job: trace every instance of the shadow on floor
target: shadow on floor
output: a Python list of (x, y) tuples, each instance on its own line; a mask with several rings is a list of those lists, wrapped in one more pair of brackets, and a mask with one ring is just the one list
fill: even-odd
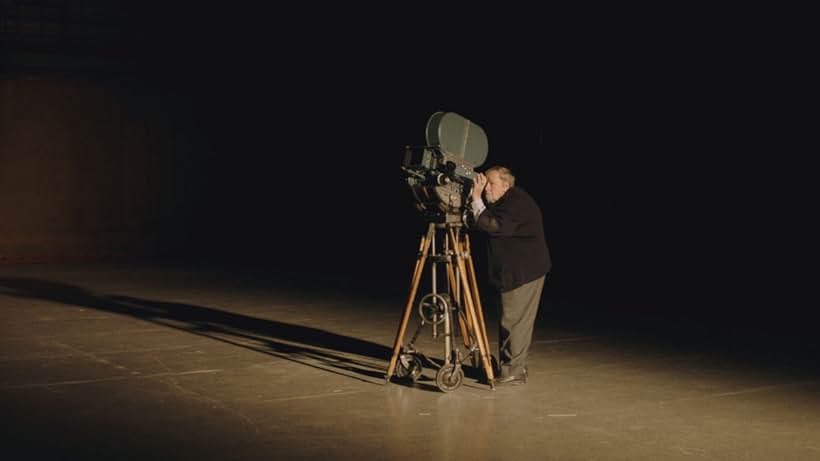
[(21, 298), (38, 299), (130, 316), (145, 321), (213, 339), (331, 372), (373, 383), (373, 377), (383, 381), (385, 369), (381, 369), (391, 357), (393, 350), (383, 345), (310, 327), (248, 316), (214, 308), (187, 304), (143, 299), (129, 296), (107, 295), (95, 295), (80, 287), (40, 279), (7, 277), (0, 279), (0, 293)]

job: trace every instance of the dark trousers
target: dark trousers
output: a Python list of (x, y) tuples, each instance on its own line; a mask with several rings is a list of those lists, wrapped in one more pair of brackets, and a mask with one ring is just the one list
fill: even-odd
[(516, 375), (523, 372), (527, 362), (527, 356), (532, 340), (534, 324), (546, 276), (543, 276), (512, 290), (500, 293), (500, 299), (498, 304), (500, 321), (499, 344), (499, 354), (500, 376)]

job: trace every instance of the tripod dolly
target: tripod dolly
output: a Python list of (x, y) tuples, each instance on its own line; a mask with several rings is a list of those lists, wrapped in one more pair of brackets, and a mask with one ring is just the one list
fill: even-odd
[[(393, 375), (403, 379), (408, 378), (415, 382), (422, 373), (422, 355), (417, 349), (415, 343), (423, 327), (427, 324), (431, 325), (434, 340), (441, 334), (444, 338), (444, 361), (435, 374), (437, 387), (444, 392), (450, 392), (461, 386), (464, 377), (463, 362), (469, 356), (474, 367), (482, 365), (491, 389), (495, 389), (493, 367), (475, 274), (475, 270), (470, 251), (469, 236), (463, 232), (461, 221), (440, 223), (430, 221), (426, 234), (422, 235), (406, 307), (397, 334), (385, 379), (388, 384)], [(404, 338), (425, 266), (429, 263), (432, 291), (421, 298), (418, 304), (418, 310), (421, 320), (411, 340), (405, 344)], [(457, 321), (467, 354), (462, 354), (454, 340), (454, 319)], [(445, 266), (446, 290), (438, 291), (439, 274), (436, 268), (440, 264)]]

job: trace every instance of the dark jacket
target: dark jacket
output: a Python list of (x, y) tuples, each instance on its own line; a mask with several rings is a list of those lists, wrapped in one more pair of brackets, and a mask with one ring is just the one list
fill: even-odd
[(545, 275), (551, 270), (551, 259), (544, 235), (542, 214), (536, 202), (529, 194), (519, 187), (512, 187), (498, 200), (492, 204), (488, 204), (486, 209), (478, 217), (475, 227), (487, 234), (489, 282), (502, 292), (514, 289)]

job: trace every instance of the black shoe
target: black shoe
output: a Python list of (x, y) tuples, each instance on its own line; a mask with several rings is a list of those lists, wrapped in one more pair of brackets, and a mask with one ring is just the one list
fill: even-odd
[(511, 375), (500, 377), (495, 380), (495, 384), (502, 385), (518, 385), (527, 383), (528, 374), (526, 368), (521, 374), (515, 375)]

